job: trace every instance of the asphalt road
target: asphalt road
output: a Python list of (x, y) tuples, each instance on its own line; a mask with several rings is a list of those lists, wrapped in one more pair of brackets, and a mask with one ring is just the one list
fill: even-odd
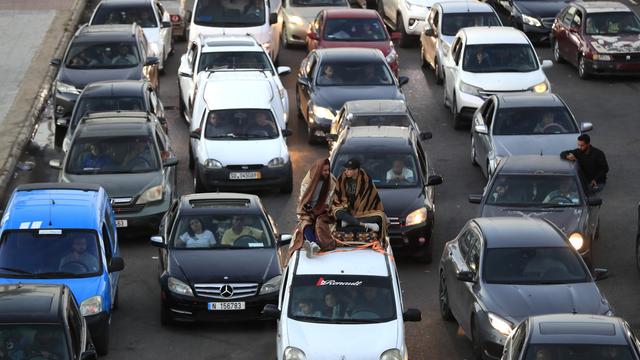
[[(603, 194), (600, 241), (595, 244), (595, 266), (610, 269), (611, 277), (598, 283), (618, 314), (628, 320), (635, 329), (640, 328), (640, 308), (638, 304), (640, 280), (634, 264), (634, 247), (637, 218), (636, 209), (640, 187), (640, 164), (635, 158), (640, 152), (638, 117), (640, 113), (640, 79), (599, 79), (582, 81), (577, 78), (575, 69), (563, 64), (556, 64), (547, 73), (554, 90), (568, 103), (578, 120), (593, 122), (595, 130), (591, 133), (593, 144), (606, 152), (611, 168), (608, 185)], [(410, 82), (404, 89), (410, 107), (422, 129), (434, 132), (434, 138), (425, 144), (433, 168), (444, 177), (444, 184), (436, 189), (437, 218), (434, 235), (434, 262), (430, 265), (419, 264), (409, 259), (397, 259), (406, 307), (422, 309), (423, 322), (406, 324), (407, 342), (411, 359), (471, 359), (471, 344), (457, 332), (457, 325), (442, 321), (438, 313), (437, 290), (437, 260), (445, 242), (454, 237), (465, 222), (476, 214), (477, 208), (467, 202), (467, 194), (481, 192), (485, 181), (479, 169), (470, 165), (469, 132), (453, 130), (451, 114), (442, 106), (442, 87), (435, 84), (433, 75), (420, 69), (418, 49), (400, 49), (400, 74), (409, 76)], [(120, 308), (113, 316), (109, 359), (275, 359), (275, 325), (266, 323), (198, 324), (168, 328), (160, 326), (159, 287), (157, 283), (157, 251), (148, 244), (148, 237), (121, 234), (121, 247), (126, 263), (120, 285)], [(161, 97), (167, 109), (171, 137), (179, 158), (178, 188), (181, 194), (193, 192), (192, 177), (187, 165), (188, 134), (186, 124), (177, 114), (178, 95), (176, 78), (179, 56), (185, 44), (179, 44), (176, 53), (166, 64), (166, 74), (161, 79)], [(281, 51), (280, 64), (292, 67), (292, 74), (282, 79), (289, 92), (291, 108), (289, 125), (295, 134), (288, 141), (294, 165), (294, 181), (297, 187), (312, 161), (328, 153), (323, 145), (307, 145), (305, 124), (295, 118), (295, 73), (305, 52), (301, 49)], [(21, 159), (27, 166), (34, 165), (31, 171), (17, 171), (13, 183), (55, 181), (57, 174), (47, 166), (48, 160), (61, 156), (52, 148), (53, 136), (48, 119), (43, 119), (33, 141)], [(298, 195), (296, 189), (290, 197), (271, 192), (258, 193), (284, 232), (293, 227), (295, 201)], [(540, 59), (551, 59), (551, 50), (545, 47), (537, 47)]]

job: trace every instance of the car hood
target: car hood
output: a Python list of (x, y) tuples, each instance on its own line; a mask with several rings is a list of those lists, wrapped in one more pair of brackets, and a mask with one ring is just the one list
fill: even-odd
[(640, 52), (640, 34), (624, 34), (616, 36), (606, 36), (600, 35), (586, 36), (586, 39), (597, 52), (602, 53), (635, 53)]
[(139, 195), (148, 188), (162, 184), (163, 178), (161, 171), (153, 171), (155, 172), (128, 174), (110, 174), (88, 175), (76, 175), (66, 174), (65, 176), (67, 181), (73, 183), (87, 183), (98, 184), (105, 188), (110, 198), (127, 197), (135, 197)]
[(0, 278), (0, 285), (5, 284), (63, 284), (69, 287), (74, 295), (79, 305), (85, 300), (96, 295), (103, 295), (106, 285), (101, 275), (96, 277), (84, 278), (71, 278), (63, 279), (59, 278), (55, 279), (39, 279), (17, 278)]
[(603, 314), (609, 310), (609, 305), (602, 296), (597, 286), (591, 282), (569, 284), (521, 285), (483, 284), (484, 300), (487, 310), (518, 323), (529, 316), (559, 313)]
[[(271, 32), (264, 29), (265, 24), (251, 27), (227, 27), (225, 28), (219, 27), (199, 26), (195, 24), (191, 24), (191, 30), (195, 34), (201, 35), (204, 37), (224, 35), (238, 35), (242, 36), (249, 35), (253, 36), (260, 45), (271, 41)], [(190, 35), (192, 39), (194, 37)]]
[(223, 249), (213, 250), (191, 249), (170, 250), (170, 272), (176, 275), (178, 270), (192, 284), (204, 283), (218, 283), (222, 282), (237, 283), (253, 282), (258, 283), (263, 283), (272, 277), (280, 274), (275, 250), (271, 248), (262, 248), (260, 249)]
[(544, 219), (550, 221), (568, 235), (573, 232), (583, 230), (582, 225), (584, 221), (583, 216), (587, 214), (582, 207), (550, 208), (544, 209), (533, 207), (505, 207), (501, 206), (485, 205), (482, 210), (480, 216), (483, 217), (501, 217), (505, 216), (516, 217), (526, 217)]
[(293, 7), (289, 6), (285, 10), (289, 16), (298, 16), (304, 19), (308, 23), (314, 20), (320, 11), (324, 9), (330, 9), (334, 8), (339, 9), (346, 9), (347, 7), (332, 6), (310, 7)]
[(515, 0), (514, 4), (522, 13), (527, 15), (539, 18), (555, 18), (558, 13), (568, 5), (569, 1), (529, 1), (527, 0), (523, 1), (519, 1)]
[(320, 48), (336, 48), (353, 47), (362, 48), (377, 49), (381, 51), (385, 56), (391, 51), (390, 40), (386, 39), (381, 41), (336, 41), (322, 40)]
[[(389, 349), (402, 347), (398, 340), (398, 320), (375, 324), (345, 324), (341, 325), (304, 322), (288, 319), (286, 323), (288, 338), (288, 345), (298, 348), (305, 352), (308, 359), (341, 359), (345, 360), (360, 359), (378, 359), (383, 352)], [(372, 334), (378, 334), (374, 342), (371, 338)]]
[(385, 86), (321, 86), (317, 87), (312, 100), (314, 104), (324, 107), (328, 107), (336, 112), (348, 101), (374, 99), (399, 99), (404, 100), (404, 96), (395, 85), (389, 85)]
[(74, 86), (79, 89), (83, 89), (87, 84), (99, 81), (122, 80), (140, 80), (142, 77), (142, 72), (139, 66), (135, 66), (137, 67), (114, 69), (77, 69), (63, 68), (59, 74), (57, 80)]
[(424, 206), (424, 199), (425, 195), (421, 187), (415, 187), (413, 188), (378, 188), (378, 192), (384, 207), (385, 212), (388, 216), (402, 219), (411, 212), (423, 206)]
[(283, 148), (282, 140), (279, 138), (276, 139), (262, 140), (235, 140), (229, 141), (205, 140), (204, 144), (207, 156), (211, 159), (215, 159), (221, 162), (223, 166), (234, 165), (260, 164), (265, 165), (274, 158), (281, 157), (288, 159), (286, 152)]
[(478, 73), (464, 72), (462, 80), (466, 83), (483, 89), (487, 91), (524, 91), (546, 80), (546, 76), (540, 68), (534, 71), (521, 73), (522, 72), (486, 73)]
[[(143, 31), (147, 39), (148, 43), (159, 43), (160, 41), (160, 30), (157, 28), (143, 28)], [(159, 53), (155, 55), (159, 56)]]
[(495, 154), (500, 156), (521, 155), (558, 154), (563, 151), (574, 147), (576, 137), (580, 134), (574, 133), (568, 134), (556, 134), (534, 135), (522, 135), (512, 136), (494, 135), (492, 138)]

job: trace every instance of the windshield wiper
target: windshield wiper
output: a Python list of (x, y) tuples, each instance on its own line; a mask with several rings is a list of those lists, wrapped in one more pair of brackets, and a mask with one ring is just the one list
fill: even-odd
[(331, 323), (342, 324), (363, 324), (378, 323), (381, 321), (377, 319), (338, 319), (340, 320), (335, 320)]
[(82, 274), (74, 273), (59, 271), (54, 271), (52, 272), (42, 272), (33, 274), (33, 275), (38, 276), (50, 277), (57, 276), (67, 276), (74, 277), (80, 275), (85, 275), (87, 274)]
[(4, 270), (9, 271), (20, 274), (30, 275), (34, 275), (34, 273), (26, 270), (13, 268), (9, 267), (0, 267), (0, 270)]

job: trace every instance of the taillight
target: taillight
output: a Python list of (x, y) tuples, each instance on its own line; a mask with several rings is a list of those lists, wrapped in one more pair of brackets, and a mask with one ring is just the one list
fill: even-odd
[(179, 15), (171, 15), (170, 18), (171, 22), (179, 22), (181, 18)]

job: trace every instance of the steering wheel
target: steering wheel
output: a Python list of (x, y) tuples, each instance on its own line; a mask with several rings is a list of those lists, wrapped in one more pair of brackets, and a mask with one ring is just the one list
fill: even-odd
[(60, 269), (62, 271), (76, 273), (89, 272), (90, 270), (88, 266), (84, 263), (80, 261), (74, 260), (76, 261), (71, 261), (64, 264)]
[(130, 170), (148, 169), (151, 168), (151, 164), (150, 164), (149, 160), (141, 156), (139, 156), (132, 159), (132, 163), (133, 164), (129, 165)]
[(234, 246), (243, 247), (250, 247), (249, 244), (264, 244), (259, 240), (249, 235), (243, 235), (236, 239), (233, 244)]
[(569, 197), (561, 195), (556, 195), (551, 198), (550, 198), (549, 202), (552, 203), (560, 204), (561, 203), (573, 203), (572, 199), (569, 198)]
[(550, 133), (559, 133), (566, 132), (566, 130), (562, 125), (555, 123), (551, 123), (546, 125), (545, 125), (542, 130), (542, 132), (547, 134)]

